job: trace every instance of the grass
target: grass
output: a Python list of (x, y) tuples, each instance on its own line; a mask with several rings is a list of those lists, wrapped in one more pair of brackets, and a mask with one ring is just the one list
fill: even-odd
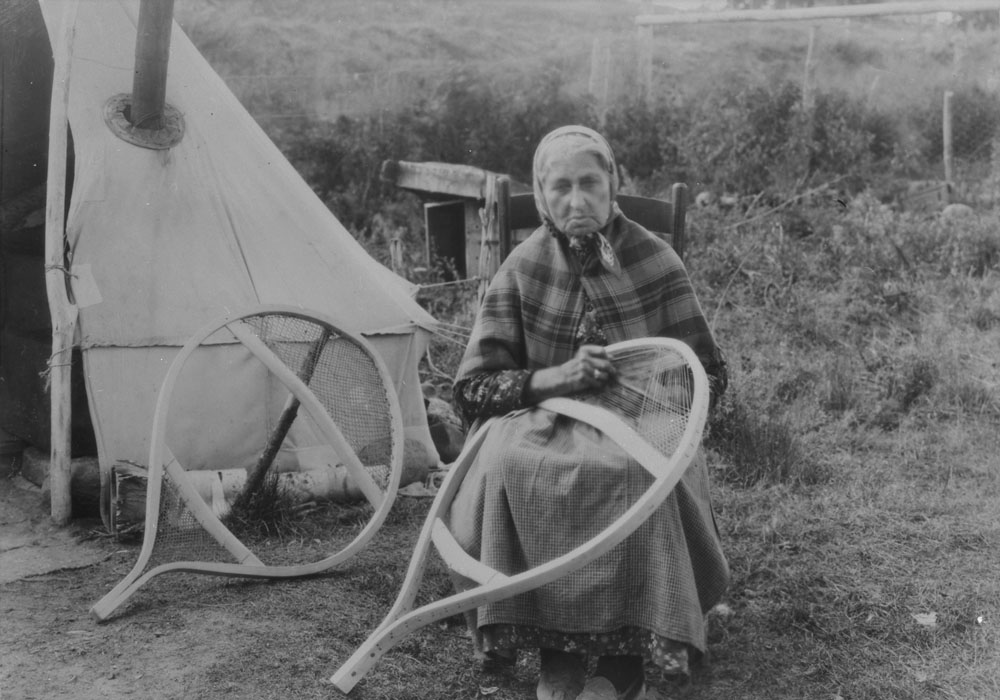
[[(996, 211), (962, 223), (892, 211), (864, 193), (845, 201), (797, 203), (778, 212), (691, 210), (689, 267), (704, 308), (730, 361), (731, 388), (713, 423), (709, 442), (718, 521), (733, 577), (725, 605), (711, 614), (709, 663), (698, 668), (689, 686), (654, 680), (660, 696), (695, 699), (982, 700), (1000, 697), (1000, 436), (1000, 276)], [(602, 2), (344, 2), (205, 2), (177, 4), (181, 23), (264, 125), (336, 112), (365, 113), (398, 105), (447, 77), (456, 63), (476, 67), (483, 80), (516, 81), (519, 76), (569, 67), (575, 85), (586, 86), (594, 41), (610, 42), (624, 91), (636, 87), (627, 69), (633, 53), (630, 4)], [(220, 697), (329, 697), (324, 681), (379, 622), (398, 590), (427, 502), (401, 498), (375, 542), (352, 564), (328, 577), (276, 585), (241, 581), (203, 587), (196, 604), (234, 621), (243, 637), (220, 640), (215, 664), (193, 679)], [(871, 106), (906, 110), (949, 82), (970, 80), (995, 58), (981, 47), (996, 37), (983, 31), (949, 35), (926, 27), (871, 22), (822, 26), (817, 80), (870, 95)], [(516, 698), (532, 696), (536, 659), (528, 653), (508, 676), (488, 676), (476, 670), (461, 621), (453, 618), (407, 637), (359, 686), (354, 698)], [(673, 30), (655, 45), (658, 81), (691, 91), (740, 76), (801, 75), (806, 28)], [(421, 377), (445, 394), (474, 315), (473, 290), (435, 286), (420, 298), (451, 331), (434, 340)], [(123, 626), (193, 625), (196, 615), (183, 612), (184, 587), (138, 598)], [(279, 549), (309, 536), (285, 522), (267, 545)], [(448, 591), (447, 575), (433, 563), (423, 598)], [(438, 279), (417, 260), (407, 273), (422, 283)], [(787, 225), (792, 211), (810, 226)], [(398, 76), (377, 87), (373, 75)], [(413, 66), (412, 81), (399, 66)]]

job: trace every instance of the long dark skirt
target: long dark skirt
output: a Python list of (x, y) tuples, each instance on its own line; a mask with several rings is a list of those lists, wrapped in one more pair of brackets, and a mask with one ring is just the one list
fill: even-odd
[[(688, 647), (703, 653), (706, 645), (705, 613), (721, 598), (730, 577), (710, 505), (708, 472), (700, 450), (680, 482), (655, 513), (626, 540), (587, 566), (533, 591), (480, 607), (473, 616), (479, 648), (500, 649), (563, 640), (559, 647), (595, 654), (639, 654), (660, 664), (664, 648)], [(592, 427), (540, 408), (517, 412), (493, 422), (450, 512), (450, 528), (467, 552), (504, 574), (515, 574), (540, 565), (593, 537), (623, 512), (650, 486), (653, 477), (611, 440)]]

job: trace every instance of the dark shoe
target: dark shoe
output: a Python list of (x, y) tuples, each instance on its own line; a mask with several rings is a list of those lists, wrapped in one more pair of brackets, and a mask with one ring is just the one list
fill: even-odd
[(614, 685), (619, 700), (642, 700), (646, 693), (643, 658), (639, 656), (602, 656), (598, 660), (594, 676), (606, 677)]
[(540, 671), (537, 689), (537, 700), (576, 700), (583, 689), (586, 675), (586, 668), (582, 660), (576, 655), (566, 652), (548, 649), (540, 649)]
[(517, 662), (517, 651), (496, 650), (491, 651), (479, 652), (476, 656), (479, 661), (481, 670), (488, 673), (500, 673), (515, 667)]

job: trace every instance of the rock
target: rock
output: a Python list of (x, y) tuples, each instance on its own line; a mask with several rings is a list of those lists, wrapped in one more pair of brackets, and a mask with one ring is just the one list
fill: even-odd
[(695, 198), (695, 204), (700, 208), (706, 208), (712, 206), (715, 202), (716, 199), (714, 193), (707, 191), (700, 191)]
[(971, 207), (965, 204), (957, 203), (952, 203), (944, 207), (941, 214), (943, 220), (948, 221), (957, 221), (971, 218), (975, 216), (975, 210)]

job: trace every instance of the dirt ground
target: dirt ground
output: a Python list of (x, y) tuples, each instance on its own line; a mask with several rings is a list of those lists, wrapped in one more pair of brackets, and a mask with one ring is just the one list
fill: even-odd
[[(153, 578), (105, 622), (97, 623), (88, 610), (130, 571), (138, 558), (139, 543), (120, 543), (107, 534), (100, 520), (75, 520), (66, 530), (51, 526), (41, 490), (20, 477), (0, 479), (0, 700), (102, 699), (188, 700), (344, 697), (327, 679), (381, 621), (398, 590), (430, 499), (400, 497), (376, 538), (355, 560), (328, 574), (306, 579), (267, 581), (173, 573)], [(412, 635), (384, 658), (351, 693), (350, 698), (466, 698), (491, 696), (491, 700), (533, 697), (536, 660), (528, 657), (504, 678), (479, 676), (461, 620), (452, 619)], [(431, 567), (423, 589), (435, 597), (449, 588), (445, 575)]]
[[(165, 576), (148, 584), (106, 622), (98, 624), (89, 613), (90, 607), (132, 569), (139, 551), (138, 544), (125, 545), (108, 536), (99, 520), (76, 520), (65, 530), (50, 525), (42, 490), (20, 477), (0, 480), (0, 700), (145, 698), (151, 700), (230, 697), (336, 697), (336, 690), (321, 683), (334, 669), (334, 659), (315, 629), (288, 623), (296, 614), (294, 598), (322, 598), (331, 579), (289, 582), (278, 585), (209, 577)], [(259, 646), (265, 646), (270, 659), (260, 656)], [(272, 600), (286, 597), (287, 609)], [(236, 667), (231, 674), (220, 669)], [(261, 615), (262, 606), (271, 610)]]

